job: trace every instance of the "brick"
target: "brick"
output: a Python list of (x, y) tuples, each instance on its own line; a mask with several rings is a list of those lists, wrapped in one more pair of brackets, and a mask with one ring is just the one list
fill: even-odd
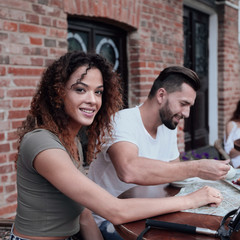
[(1, 165), (2, 163), (6, 163), (7, 161), (7, 155), (2, 153), (0, 155), (0, 161)]
[(1, 133), (0, 131), (0, 141), (3, 141), (5, 138), (5, 133)]
[(8, 53), (10, 55), (18, 55), (22, 54), (22, 52), (21, 48), (19, 44), (11, 43), (10, 44), (6, 44), (6, 53)]
[[(17, 152), (14, 153), (14, 152), (10, 154), (9, 157), (9, 162), (15, 162), (16, 161), (17, 153)], [(18, 145), (19, 145), (18, 142), (13, 143), (17, 146), (13, 147), (13, 148), (16, 152)], [(15, 163), (14, 165), (14, 170), (15, 168)]]
[(51, 17), (41, 16), (41, 24), (44, 26), (52, 26), (52, 18)]
[(55, 58), (64, 54), (65, 52), (66, 54), (66, 49), (62, 49), (52, 48), (50, 50), (50, 54), (54, 56), (55, 56)]
[[(12, 44), (8, 44), (10, 45), (7, 47), (12, 49), (7, 51), (8, 53), (12, 52), (14, 56), (15, 55), (18, 53), (20, 54), (18, 55), (22, 55), (22, 45), (28, 45), (29, 43), (29, 38), (27, 34), (16, 32), (18, 33), (13, 32), (15, 33), (10, 32), (8, 38), (8, 42)], [(18, 52), (13, 52), (14, 49), (18, 49)]]
[(41, 34), (46, 35), (46, 28), (42, 27), (34, 26), (36, 25), (24, 24), (20, 24), (19, 26), (19, 30), (20, 32), (29, 33)]
[(42, 38), (32, 37), (31, 36), (29, 37), (30, 43), (30, 44), (35, 45), (42, 45), (43, 43), (43, 42)]
[(24, 56), (11, 56), (10, 59), (10, 64), (13, 65), (30, 65), (30, 59), (28, 57)]
[(43, 66), (44, 62), (44, 59), (42, 58), (31, 58), (31, 65), (34, 66)]
[(3, 41), (8, 39), (8, 35), (9, 34), (5, 33), (0, 32), (0, 41)]
[(26, 18), (27, 22), (37, 24), (39, 24), (40, 20), (39, 16), (35, 14), (31, 14), (27, 13), (26, 16)]
[[(8, 143), (4, 143), (6, 144), (0, 144), (0, 152), (9, 152), (10, 150), (10, 144)], [(1, 174), (1, 170), (0, 168), (0, 172)]]
[[(61, 10), (56, 8), (48, 8), (47, 16), (48, 14), (49, 16), (58, 18), (61, 17)], [(56, 26), (56, 25), (57, 24), (53, 25)]]
[(6, 20), (3, 24), (3, 28), (5, 31), (9, 31), (16, 32), (18, 29), (18, 24), (13, 22), (6, 22)]
[(34, 55), (47, 56), (48, 54), (48, 53), (47, 49), (45, 49), (37, 47), (32, 47), (34, 48), (30, 47), (23, 47), (22, 50), (24, 55)]
[(67, 21), (63, 20), (65, 21), (61, 20), (57, 20), (57, 22), (56, 27), (59, 28), (67, 29), (68, 25)]
[(49, 0), (38, 0), (38, 4), (47, 5), (49, 4)]
[(5, 56), (1, 55), (0, 58), (0, 64), (9, 64), (9, 56)]
[(68, 43), (65, 39), (65, 41), (58, 41), (58, 46), (59, 48), (63, 48), (67, 49), (68, 45)]
[(66, 39), (67, 37), (67, 31), (63, 30), (55, 29), (51, 28), (50, 31), (49, 36), (52, 37), (58, 38), (62, 38)]
[(7, 109), (11, 108), (11, 100), (1, 100), (0, 103), (0, 109)]
[(9, 130), (10, 128), (10, 122), (6, 121), (0, 121), (0, 132)]
[(29, 108), (30, 106), (31, 100), (29, 99), (13, 99), (12, 102), (12, 107), (17, 108)]
[(45, 59), (45, 63), (44, 66), (47, 67), (53, 63), (55, 59)]
[(42, 74), (43, 69), (41, 67), (40, 69), (34, 68), (21, 68), (13, 67), (9, 67), (8, 72), (10, 74), (12, 74), (16, 76), (26, 75), (27, 76), (38, 76)]
[(49, 47), (56, 47), (56, 40), (54, 39), (44, 39), (44, 46)]
[(5, 188), (6, 192), (8, 193), (12, 192), (16, 190), (16, 185), (14, 184), (10, 184), (12, 185), (6, 185)]
[(5, 207), (0, 207), (0, 216), (3, 216), (7, 214), (14, 213), (15, 213), (17, 205), (18, 204), (12, 204), (14, 205), (3, 206)]
[(16, 131), (12, 132), (8, 132), (7, 135), (7, 140), (10, 141), (18, 139), (18, 136)]
[(2, 76), (6, 75), (6, 67), (0, 66), (0, 76)]
[(12, 182), (16, 182), (17, 176), (16, 172), (12, 174), (10, 178)]
[[(13, 169), (12, 165), (2, 165), (4, 166), (0, 166), (0, 174), (3, 174), (10, 173), (14, 170)], [(0, 146), (1, 148), (1, 144)]]
[(4, 89), (0, 89), (0, 98), (3, 99), (5, 94), (5, 90)]
[(19, 120), (19, 121), (15, 119), (13, 119), (12, 124), (12, 129), (16, 129), (22, 125), (22, 120)]
[(12, 89), (7, 91), (7, 96), (12, 98), (15, 97), (32, 97), (34, 94), (36, 90), (36, 89), (31, 88), (29, 89), (21, 89), (15, 88), (17, 89)]
[(10, 110), (9, 113), (8, 119), (21, 119), (25, 118), (29, 111), (25, 110)]
[(46, 15), (46, 8), (42, 5), (33, 4), (32, 6), (33, 10), (36, 14), (42, 15)]
[(13, 81), (16, 86), (31, 87), (36, 87), (38, 84), (40, 80), (40, 76), (39, 76), (35, 78), (29, 78), (31, 77), (25, 78), (15, 78)]
[(1, 175), (1, 181), (2, 183), (6, 183), (8, 180), (8, 176), (7, 175), (3, 175), (2, 177)]
[(55, 0), (51, 0), (51, 7), (56, 8), (63, 9), (63, 1)]
[(17, 201), (17, 193), (15, 193), (11, 194), (8, 198), (7, 196), (6, 201), (8, 203), (12, 203)]

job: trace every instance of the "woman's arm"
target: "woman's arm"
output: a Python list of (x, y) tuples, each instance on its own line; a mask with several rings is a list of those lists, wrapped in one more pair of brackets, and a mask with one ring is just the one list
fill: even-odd
[[(231, 121), (227, 123), (226, 128), (226, 141), (227, 141), (231, 140), (232, 142), (232, 139), (228, 139), (232, 130), (234, 126), (232, 122)], [(240, 155), (240, 151), (236, 150), (235, 148), (231, 148), (230, 152), (228, 149), (229, 153), (229, 155), (232, 159), (233, 158), (237, 156)], [(231, 142), (231, 145), (233, 145), (235, 144)]]
[(233, 124), (230, 120), (226, 125), (226, 140), (227, 140), (231, 132), (233, 127)]
[(81, 239), (86, 240), (103, 240), (103, 238), (101, 233), (92, 215), (92, 212), (88, 209), (85, 208), (81, 214), (80, 217), (80, 233)]
[(136, 199), (119, 199), (114, 197), (105, 190), (96, 184), (78, 171), (65, 151), (58, 149), (49, 149), (38, 154), (34, 161), (34, 166), (37, 171), (63, 193), (72, 199), (99, 215), (105, 218), (114, 224), (119, 224), (146, 218), (171, 212), (194, 208), (209, 204), (219, 205), (222, 200), (222, 198), (219, 191), (213, 188), (205, 187), (195, 192), (185, 196), (179, 196), (164, 198), (142, 199), (134, 198)]

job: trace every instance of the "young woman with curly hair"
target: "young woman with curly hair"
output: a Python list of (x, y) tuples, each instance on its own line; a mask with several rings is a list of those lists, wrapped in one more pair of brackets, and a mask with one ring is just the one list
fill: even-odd
[(127, 222), (162, 214), (200, 206), (211, 203), (218, 205), (221, 201), (218, 190), (207, 187), (185, 196), (180, 196), (158, 199), (119, 199), (114, 197), (85, 176), (81, 169), (82, 160), (79, 156), (80, 144), (77, 137), (81, 127), (88, 126), (88, 158), (89, 162), (94, 156), (94, 152), (99, 151), (104, 140), (104, 133), (111, 133), (111, 116), (122, 107), (122, 100), (120, 88), (120, 79), (103, 57), (96, 54), (87, 54), (80, 52), (71, 52), (66, 54), (49, 66), (43, 75), (39, 88), (33, 98), (30, 111), (20, 130), (20, 142), (17, 166), (18, 205), (16, 216), (10, 239), (60, 240), (67, 239), (73, 239), (73, 235), (80, 233), (82, 239), (103, 239), (91, 213), (93, 211), (115, 224)]

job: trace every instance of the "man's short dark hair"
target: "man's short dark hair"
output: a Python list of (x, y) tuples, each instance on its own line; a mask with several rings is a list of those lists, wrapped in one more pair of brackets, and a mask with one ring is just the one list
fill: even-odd
[(189, 85), (197, 92), (200, 88), (200, 80), (196, 73), (192, 70), (188, 68), (181, 66), (171, 66), (169, 67), (164, 69), (155, 80), (149, 93), (149, 98), (152, 98), (156, 93), (159, 88), (163, 88), (169, 93), (177, 91), (181, 91), (182, 84), (185, 83)]

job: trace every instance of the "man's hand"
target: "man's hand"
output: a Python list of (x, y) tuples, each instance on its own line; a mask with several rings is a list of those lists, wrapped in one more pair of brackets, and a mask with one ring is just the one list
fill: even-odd
[(210, 180), (220, 180), (225, 178), (227, 174), (230, 169), (230, 165), (229, 164), (230, 160), (224, 160), (224, 161), (209, 159), (201, 159), (203, 160), (198, 160), (198, 177), (203, 179)]

